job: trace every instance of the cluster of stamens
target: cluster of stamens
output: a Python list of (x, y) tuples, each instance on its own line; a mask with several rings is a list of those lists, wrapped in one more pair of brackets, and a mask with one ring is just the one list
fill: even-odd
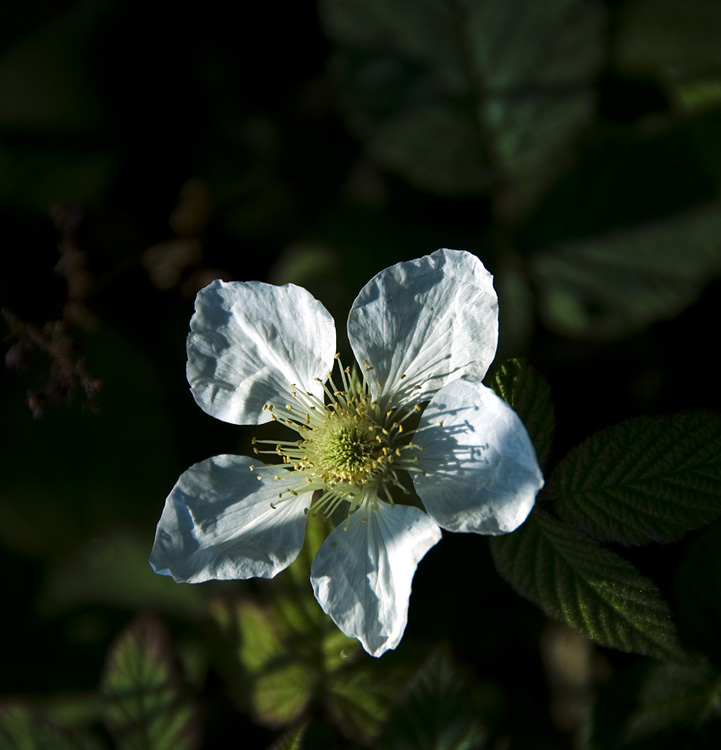
[[(365, 378), (354, 369), (340, 367), (341, 388), (337, 388), (330, 372), (325, 382), (319, 379), (325, 394), (325, 400), (291, 385), (291, 399), (282, 412), (269, 404), (263, 407), (270, 412), (272, 419), (293, 429), (300, 438), (295, 441), (252, 440), (255, 454), (274, 454), (280, 456), (283, 463), (299, 472), (297, 481), (283, 482), (285, 486), (278, 494), (279, 499), (307, 492), (315, 492), (312, 511), (329, 515), (343, 502), (349, 502), (349, 514), (354, 512), (365, 500), (378, 498), (392, 504), (394, 489), (408, 495), (409, 490), (402, 482), (402, 473), (423, 471), (419, 465), (418, 454), (422, 448), (411, 441), (421, 406), (394, 406), (387, 395), (373, 400), (367, 381), (373, 368), (368, 362), (364, 362)], [(267, 473), (257, 473), (260, 480), (268, 478)], [(275, 480), (281, 480), (281, 474), (273, 474)], [(378, 389), (382, 393), (382, 385), (377, 381)]]

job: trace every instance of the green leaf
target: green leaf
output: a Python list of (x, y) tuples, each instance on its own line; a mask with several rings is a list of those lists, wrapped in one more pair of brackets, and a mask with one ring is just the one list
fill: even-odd
[(466, 193), (513, 181), (518, 192), (537, 192), (567, 153), (569, 140), (586, 124), (595, 106), (590, 83), (603, 57), (603, 15), (598, 4), (589, 1), (553, 0), (539, 5), (531, 0), (513, 0), (500, 4), (492, 0), (470, 3), (439, 3), (432, 0), (324, 0), (320, 7), (325, 28), (341, 50), (335, 63), (350, 124), (362, 136), (377, 160), (421, 188), (441, 193)]
[(550, 389), (545, 379), (533, 368), (522, 359), (511, 359), (504, 363), (495, 373), (489, 386), (517, 412), (524, 423), (533, 441), (539, 461), (543, 465), (550, 451), (554, 427), (554, 412), (550, 397)]
[(721, 270), (721, 206), (712, 204), (676, 216), (590, 239), (565, 242), (529, 258), (531, 277), (537, 290), (541, 316), (547, 326), (562, 335), (594, 339), (611, 339), (640, 330), (654, 321), (674, 316), (695, 300), (704, 285)]
[(16, 705), (5, 705), (0, 707), (0, 750), (99, 750), (100, 746), (91, 736), (78, 732), (72, 733), (64, 732), (45, 722), (40, 721), (26, 708)]
[(244, 596), (236, 600), (212, 602), (211, 614), (220, 631), (228, 655), (219, 666), (224, 670), (232, 691), (239, 705), (253, 714), (256, 721), (270, 727), (284, 726), (299, 720), (313, 699), (324, 700), (334, 673), (358, 655), (360, 647), (357, 641), (342, 634), (317, 604), (310, 585), (310, 565), (329, 528), (325, 519), (309, 516), (304, 547), (295, 562), (266, 586), (258, 582), (263, 601)]
[(329, 681), (325, 703), (328, 712), (333, 722), (345, 736), (368, 745), (373, 745), (387, 717), (390, 709), (409, 677), (409, 671), (406, 667), (398, 665), (397, 660), (390, 656), (380, 660), (372, 660), (364, 659), (334, 673)]
[(136, 619), (120, 636), (109, 652), (101, 685), (101, 691), (105, 704), (105, 722), (113, 735), (120, 750), (190, 750), (199, 747), (195, 711), (185, 696), (170, 653), (167, 636), (157, 620), (147, 615)]
[(268, 750), (302, 750), (303, 746), (303, 739), (306, 733), (308, 726), (307, 722), (304, 722), (299, 725), (287, 731), (272, 744)]
[(617, 750), (622, 747), (637, 750), (717, 750), (720, 729), (721, 685), (719, 672), (707, 664), (702, 663), (683, 665), (642, 660), (634, 662), (627, 668), (620, 669), (604, 684), (599, 687), (594, 706), (584, 730), (583, 750)]
[(688, 728), (694, 730), (706, 723), (721, 719), (721, 675), (707, 664), (693, 665), (666, 664), (653, 665), (641, 689), (638, 707), (628, 719), (623, 734), (628, 741)]
[(51, 571), (40, 601), (42, 611), (55, 613), (90, 602), (108, 604), (133, 610), (150, 610), (167, 612), (197, 619), (205, 614), (205, 596), (198, 586), (177, 586), (169, 577), (155, 575), (148, 564), (148, 538), (118, 529), (97, 536), (88, 542), (81, 551), (75, 551)]
[(652, 541), (669, 542), (721, 515), (721, 419), (715, 414), (696, 412), (663, 417), (628, 420), (592, 436), (569, 454), (559, 467), (553, 479), (559, 511), (568, 519), (578, 524), (599, 540), (619, 542), (629, 545), (647, 543)]
[(228, 658), (219, 666), (226, 671), (225, 675), (235, 698), (242, 708), (249, 711), (258, 722), (270, 727), (284, 726), (299, 720), (308, 705), (316, 687), (316, 680), (311, 666), (298, 659), (286, 644), (273, 612), (247, 598), (236, 602), (217, 602), (212, 605), (211, 614), (220, 627), (229, 650)]
[(636, 76), (654, 77), (665, 87), (674, 104), (682, 111), (693, 112), (721, 103), (721, 6), (714, 0), (686, 0), (680, 3), (675, 0), (636, 0), (628, 4), (621, 15), (614, 53), (614, 61), (621, 70)]
[(391, 714), (385, 730), (375, 746), (382, 750), (469, 750), (484, 747), (486, 732), (479, 716), (479, 709), (474, 700), (467, 680), (445, 650), (438, 649), (420, 668)]
[(571, 528), (535, 509), (520, 529), (508, 535), (491, 539), (491, 548), (495, 564), (502, 576), (521, 594), (539, 606), (548, 616), (562, 621), (602, 645), (664, 659), (676, 659), (682, 657), (668, 609), (654, 584), (627, 561)]

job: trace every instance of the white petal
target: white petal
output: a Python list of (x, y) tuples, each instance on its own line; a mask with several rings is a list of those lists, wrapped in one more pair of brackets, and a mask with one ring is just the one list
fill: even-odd
[[(278, 498), (279, 491), (299, 483), (293, 471), (282, 467), (254, 464), (246, 457), (220, 455), (195, 464), (183, 473), (168, 497), (158, 525), (149, 563), (157, 573), (171, 576), (178, 582), (196, 583), (213, 579), (245, 579), (254, 577), (271, 578), (288, 566), (298, 555), (304, 540), (306, 517), (305, 510), (310, 506), (310, 492), (281, 502)], [(259, 473), (266, 477), (259, 482)]]
[(492, 391), (479, 383), (456, 381), (444, 387), (431, 401), (422, 415), (418, 431), (412, 440), (423, 448), (419, 456), (427, 475), (414, 474), (414, 485), (428, 512), (441, 527), (453, 531), (495, 535), (510, 532), (522, 524), (533, 507), (536, 495), (544, 483), (533, 445), (523, 423), (514, 410)]
[(266, 403), (282, 408), (287, 401), (291, 383), (320, 397), (323, 388), (314, 378), (325, 380), (332, 366), (335, 353), (335, 326), (332, 318), (323, 305), (304, 289), (291, 284), (279, 287), (259, 282), (224, 282), (216, 280), (198, 293), (187, 344), (188, 359), (187, 374), (195, 400), (207, 413), (221, 420), (237, 424), (259, 424), (271, 420), (269, 412), (262, 409)]
[(464, 251), (441, 249), (428, 256), (389, 267), (374, 277), (361, 291), (353, 304), (348, 322), (348, 335), (358, 362), (368, 361), (373, 368), (369, 380), (374, 397), (378, 397), (377, 380), (382, 384), (382, 392), (395, 394), (398, 402), (427, 400), (446, 383), (464, 376), (481, 381), (495, 355), (498, 335), (498, 306), (491, 275), (476, 256)]
[(419, 561), (441, 537), (440, 529), (427, 515), (417, 508), (408, 506), (391, 506), (378, 500), (374, 508), (368, 501), (348, 519), (347, 528), (342, 525), (333, 530), (319, 550), (311, 568), (311, 582), (317, 599), (323, 609), (347, 636), (358, 638), (369, 655), (378, 656), (398, 645), (405, 630), (412, 579)]

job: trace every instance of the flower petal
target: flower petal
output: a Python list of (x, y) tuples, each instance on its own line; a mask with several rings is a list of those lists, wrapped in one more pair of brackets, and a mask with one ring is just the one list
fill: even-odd
[(491, 390), (481, 384), (460, 380), (446, 386), (432, 399), (421, 417), (418, 431), (412, 440), (423, 448), (419, 458), (426, 475), (414, 474), (414, 485), (428, 513), (442, 527), (451, 531), (496, 535), (511, 532), (523, 523), (534, 504), (536, 495), (544, 483), (533, 445), (523, 423), (514, 410)]
[(304, 540), (306, 512), (311, 500), (310, 492), (281, 502), (278, 498), (278, 492), (299, 482), (292, 471), (282, 467), (253, 464), (247, 457), (220, 455), (195, 464), (183, 473), (168, 497), (156, 531), (155, 541), (150, 557), (150, 563), (156, 573), (172, 576), (176, 582), (196, 583), (214, 579), (245, 579), (253, 577), (271, 578), (288, 566), (298, 555)]
[(409, 506), (394, 506), (378, 501), (374, 504), (366, 502), (348, 520), (347, 524), (332, 531), (318, 552), (311, 568), (311, 580), (316, 598), (324, 610), (347, 636), (358, 638), (369, 655), (378, 656), (398, 645), (406, 626), (412, 579), (419, 561), (441, 537), (441, 530), (421, 509)]
[[(399, 403), (427, 400), (446, 383), (464, 376), (481, 381), (495, 355), (498, 335), (498, 306), (491, 275), (476, 256), (464, 251), (441, 249), (428, 256), (391, 266), (378, 274), (363, 288), (354, 302), (348, 320), (348, 335), (358, 362), (368, 361), (373, 368), (370, 384), (375, 398), (380, 392), (395, 394)], [(382, 389), (376, 388), (376, 381), (381, 381)]]
[(259, 282), (224, 282), (216, 280), (198, 293), (187, 344), (188, 360), (187, 375), (195, 400), (208, 414), (224, 421), (239, 424), (260, 424), (271, 420), (270, 413), (262, 408), (269, 403), (283, 408), (293, 384), (318, 396), (322, 396), (322, 386), (314, 378), (325, 379), (332, 366), (335, 353), (335, 327), (333, 319), (323, 305), (304, 289), (291, 284), (279, 287)]

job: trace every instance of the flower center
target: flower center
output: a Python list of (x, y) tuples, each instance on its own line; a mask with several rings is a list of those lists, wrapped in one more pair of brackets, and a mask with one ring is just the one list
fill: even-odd
[[(422, 471), (418, 466), (419, 447), (412, 442), (413, 429), (404, 429), (404, 422), (421, 411), (419, 406), (393, 406), (391, 397), (387, 394), (376, 401), (372, 400), (367, 383), (357, 371), (347, 368), (340, 371), (342, 389), (337, 389), (330, 374), (323, 386), (326, 396), (326, 402), (310, 393), (301, 393), (292, 385), (292, 399), (282, 415), (268, 404), (273, 419), (290, 427), (299, 434), (296, 441), (253, 440), (255, 454), (277, 454), (298, 472), (298, 483), (291, 482), (278, 496), (282, 499), (285, 494), (296, 495), (302, 492), (322, 490), (322, 497), (313, 504), (313, 509), (329, 515), (342, 502), (349, 502), (351, 514), (368, 497), (394, 503), (391, 494), (394, 488), (408, 494), (399, 474), (405, 471)], [(261, 444), (269, 445), (269, 449), (258, 449)], [(279, 481), (282, 475), (274, 474)]]
[(335, 484), (343, 482), (361, 487), (371, 475), (381, 453), (381, 448), (374, 438), (376, 431), (372, 422), (366, 415), (362, 416), (344, 410), (340, 412), (331, 412), (324, 423), (315, 429), (303, 442), (308, 454), (308, 464), (318, 469), (326, 484)]

